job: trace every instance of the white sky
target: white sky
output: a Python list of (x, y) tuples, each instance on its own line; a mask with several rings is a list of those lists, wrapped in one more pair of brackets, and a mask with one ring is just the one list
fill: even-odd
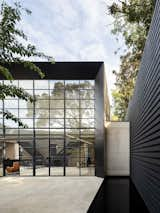
[[(59, 0), (21, 0), (22, 5), (33, 11), (31, 16), (24, 15), (21, 26), (26, 34), (28, 35), (29, 41), (37, 46), (38, 50), (42, 51), (45, 53), (54, 57), (56, 61), (105, 61), (105, 69), (107, 74), (107, 78), (110, 101), (111, 99), (111, 90), (113, 87), (115, 79), (112, 73), (112, 69), (118, 69), (119, 65), (119, 57), (113, 53), (123, 44), (117, 42), (111, 32), (112, 25), (110, 25), (113, 21), (111, 17), (107, 13), (107, 6), (113, 2), (112, 0)], [(8, 2), (13, 3), (13, 0), (8, 0)]]

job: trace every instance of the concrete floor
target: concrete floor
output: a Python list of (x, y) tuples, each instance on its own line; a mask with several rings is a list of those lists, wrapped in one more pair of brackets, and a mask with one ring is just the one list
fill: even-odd
[(0, 213), (65, 213), (86, 213), (103, 180), (103, 179), (95, 177), (0, 177)]

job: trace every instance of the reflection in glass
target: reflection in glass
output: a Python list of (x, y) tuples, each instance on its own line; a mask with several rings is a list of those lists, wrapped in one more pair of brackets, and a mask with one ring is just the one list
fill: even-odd
[(3, 176), (3, 143), (4, 142), (0, 141), (0, 176)]
[(95, 98), (94, 95), (94, 90), (81, 90), (80, 93), (80, 99), (94, 99)]
[(19, 108), (19, 118), (33, 118), (33, 110), (29, 110), (26, 108), (27, 109), (23, 109)]
[(25, 140), (21, 139), (19, 143), (20, 147), (19, 151), (20, 157), (20, 175), (23, 176), (32, 176), (33, 174), (33, 165), (32, 161), (33, 149), (33, 139), (27, 140)]
[(48, 91), (50, 92), (50, 99), (64, 99), (64, 90), (60, 89), (61, 90), (57, 89), (52, 90)]
[(44, 89), (49, 89), (49, 85), (48, 80), (34, 80), (34, 88), (37, 89), (41, 89), (39, 90)]
[(77, 109), (66, 109), (66, 116), (65, 114), (66, 118), (79, 118), (79, 111), (81, 110)]
[(29, 102), (24, 101), (26, 100), (19, 100), (19, 108), (25, 108), (23, 109), (27, 108), (30, 109), (28, 108), (33, 108), (33, 103)]
[(50, 109), (50, 118), (64, 118), (64, 109)]
[(64, 164), (64, 140), (62, 139), (54, 139), (56, 140), (51, 140), (50, 145), (50, 161), (51, 159), (50, 163), (51, 175), (58, 176), (63, 176)]
[(60, 108), (64, 108), (64, 100), (57, 100), (59, 101), (55, 100), (50, 100), (50, 108), (53, 109)]
[(36, 99), (49, 99), (49, 91), (47, 90), (35, 90), (34, 94), (35, 94)]
[(4, 83), (6, 85), (11, 85), (18, 86), (18, 80), (14, 80), (10, 81), (11, 80), (5, 80)]
[(66, 108), (77, 108), (75, 109), (79, 108), (79, 100), (66, 100)]
[(4, 107), (5, 109), (9, 109), (13, 108), (18, 109), (18, 100), (14, 99), (16, 100), (4, 100)]
[(39, 118), (35, 120), (35, 121), (36, 126), (35, 124), (36, 128), (49, 128), (49, 119), (45, 118), (43, 119), (39, 119)]
[(36, 174), (37, 176), (41, 175), (39, 176), (44, 176), (44, 175), (48, 176), (48, 171), (49, 173), (48, 169), (49, 163), (49, 151), (48, 146), (49, 148), (49, 142), (48, 138), (44, 139), (36, 138), (36, 157), (35, 155), (36, 161)]
[(35, 113), (35, 117), (38, 118), (49, 118), (49, 110), (47, 109), (36, 109)]
[(81, 80), (80, 83), (80, 88), (83, 89), (94, 89), (95, 85), (95, 81), (91, 80)]
[(43, 100), (36, 100), (35, 105), (36, 108), (44, 109), (48, 109), (49, 107), (49, 100), (45, 100), (47, 99)]
[[(35, 156), (35, 175), (50, 175), (55, 175), (62, 176), (65, 174), (69, 176), (76, 175), (76, 176), (83, 175), (94, 175), (95, 170), (94, 143), (95, 138), (94, 129), (94, 92), (94, 81), (85, 80), (83, 81), (66, 80), (68, 81), (50, 80), (24, 80), (22, 81), (13, 81), (13, 83), (7, 82), (9, 84), (15, 84), (20, 87), (22, 87), (31, 95), (35, 95), (36, 99), (35, 103), (26, 102), (25, 100), (20, 100), (13, 98), (6, 100), (4, 104), (6, 109), (21, 120), (29, 128), (18, 127), (18, 124), (10, 120), (5, 120), (5, 136), (9, 140), (13, 140), (17, 145), (19, 142), (19, 151), (20, 173), (21, 176), (29, 175), (33, 175), (33, 160)], [(0, 132), (3, 133), (2, 122), (2, 115), (0, 118)], [(2, 102), (0, 102), (0, 110), (2, 110)], [(34, 152), (37, 155), (33, 156)], [(34, 142), (35, 144), (35, 150), (34, 147)]]
[(64, 126), (64, 119), (50, 119), (50, 128), (63, 128)]
[(59, 90), (64, 89), (64, 81), (62, 80), (49, 80), (49, 84), (51, 84), (49, 86), (50, 90), (55, 90), (53, 89)]
[(29, 89), (30, 90), (34, 89), (33, 88), (33, 81), (31, 80), (20, 80), (19, 83), (19, 87), (24, 89), (27, 90)]

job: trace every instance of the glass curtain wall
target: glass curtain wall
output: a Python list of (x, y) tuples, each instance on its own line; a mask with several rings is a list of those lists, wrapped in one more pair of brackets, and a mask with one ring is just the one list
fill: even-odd
[[(95, 175), (94, 141), (95, 140), (94, 129), (94, 106), (95, 102), (94, 81), (84, 80), (85, 81), (38, 80), (15, 80), (13, 81), (1, 81), (0, 83), (16, 85), (35, 97), (36, 101), (32, 103), (10, 97), (6, 97), (4, 101), (0, 103), (0, 111), (8, 111), (21, 120), (26, 127), (24, 128), (19, 127), (18, 124), (10, 120), (4, 119), (1, 113), (0, 122), (0, 127), (1, 135), (5, 144), (5, 161), (10, 161), (9, 166), (13, 168), (13, 164), (19, 162), (19, 167), (18, 174), (22, 176), (33, 175), (47, 176), (50, 175), (54, 176), (73, 175), (77, 176), (82, 175)], [(14, 173), (7, 169), (6, 172), (7, 175)], [(0, 147), (0, 155), (1, 153), (1, 145)]]

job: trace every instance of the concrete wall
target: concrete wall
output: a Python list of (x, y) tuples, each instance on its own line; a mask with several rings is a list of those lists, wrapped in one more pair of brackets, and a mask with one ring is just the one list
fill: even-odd
[(105, 154), (105, 171), (106, 175), (113, 176), (128, 176), (130, 172), (129, 171), (130, 158), (129, 155), (129, 129), (129, 123), (127, 122), (110, 122), (106, 124), (106, 135)]
[(6, 154), (5, 158), (8, 159), (6, 158), (11, 159), (19, 159), (19, 145), (16, 143), (14, 143), (6, 142)]

